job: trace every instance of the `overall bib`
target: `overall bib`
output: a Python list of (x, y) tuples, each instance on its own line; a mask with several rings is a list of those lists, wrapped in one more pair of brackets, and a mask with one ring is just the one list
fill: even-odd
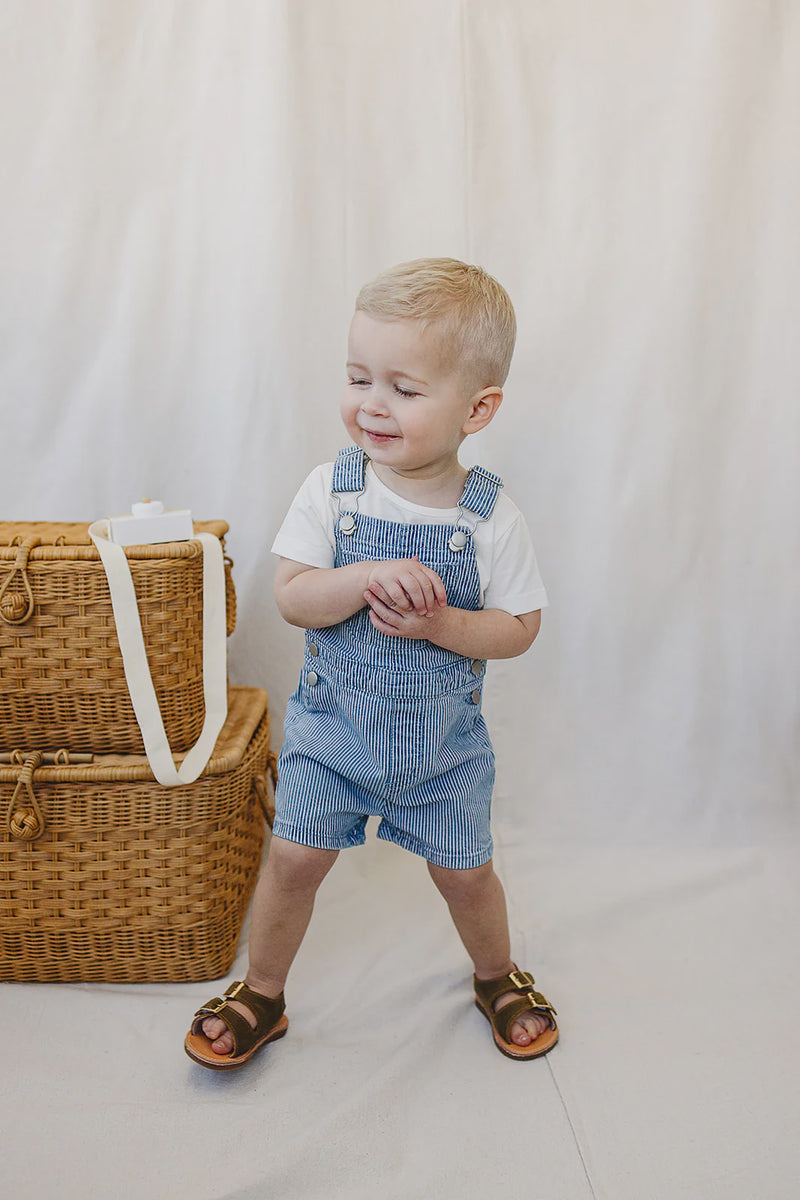
[[(495, 760), (480, 706), (485, 664), (422, 640), (394, 637), (373, 628), (367, 605), (338, 625), (306, 631), (305, 661), (297, 689), (288, 702), (278, 773), (274, 833), (284, 839), (333, 850), (364, 843), (367, 817), (381, 816), (377, 837), (392, 841), (440, 866), (461, 869), (478, 866), (491, 858), (490, 810)], [(332, 491), (339, 508), (335, 532), (335, 567), (357, 562), (416, 557), (442, 577), (450, 607), (480, 609), (480, 583), (472, 537), (476, 525), (491, 515), (502, 481), (478, 466), (469, 472), (459, 504), (458, 524), (403, 524), (359, 514), (358, 494), (363, 491), (367, 457), (359, 447), (341, 450), (334, 468)]]

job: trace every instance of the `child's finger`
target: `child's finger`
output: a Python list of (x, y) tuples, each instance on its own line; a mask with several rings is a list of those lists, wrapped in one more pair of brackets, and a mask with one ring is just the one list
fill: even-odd
[(391, 626), (382, 621), (373, 608), (370, 608), (369, 615), (370, 620), (375, 628), (389, 636), (398, 636), (398, 631)]
[(446, 604), (446, 593), (443, 582), (437, 573), (415, 559), (418, 565), (415, 577), (423, 592), (426, 604), (425, 615), (431, 613), (438, 604), (442, 605)]
[(369, 607), (373, 609), (379, 604), (385, 603), (377, 596), (375, 591), (371, 588), (364, 592), (363, 597)]
[(406, 595), (411, 604), (413, 610), (420, 615), (425, 615), (433, 605), (433, 593), (429, 586), (427, 579), (418, 577), (414, 575), (407, 575), (401, 581)]
[(412, 606), (406, 596), (404, 591), (399, 583), (394, 586), (389, 588), (374, 580), (370, 585), (370, 588), (387, 606), (395, 608), (401, 611), (409, 611)]
[(411, 611), (413, 608), (413, 603), (407, 595), (402, 581), (400, 577), (396, 577), (389, 582), (384, 583), (382, 589), (385, 598), (385, 602), (391, 607), (399, 611)]
[(366, 600), (370, 607), (371, 611), (370, 616), (373, 613), (380, 618), (382, 622), (394, 628), (399, 624), (401, 619), (398, 613), (376, 596), (372, 590), (368, 589), (364, 594)]
[(389, 606), (399, 612), (410, 612), (414, 610), (414, 603), (407, 594), (402, 584), (398, 581), (397, 585), (388, 590), (389, 600)]
[(431, 585), (433, 595), (437, 603), (441, 606), (445, 606), (447, 602), (446, 590), (443, 582), (438, 574), (430, 568), (424, 567)]
[(383, 587), (379, 582), (375, 581), (369, 584), (368, 592), (387, 603), (389, 602), (390, 598)]

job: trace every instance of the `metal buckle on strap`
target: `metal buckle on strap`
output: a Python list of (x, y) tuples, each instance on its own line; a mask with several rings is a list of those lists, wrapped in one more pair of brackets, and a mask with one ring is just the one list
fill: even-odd
[(358, 511), (358, 506), (361, 495), (363, 495), (365, 489), (363, 486), (357, 493), (346, 493), (354, 496), (353, 508), (352, 511), (343, 511), (342, 504), (341, 494), (332, 490), (330, 494), (336, 503), (336, 518), (339, 531), (343, 534), (348, 536), (352, 535), (355, 531), (356, 526), (355, 515)]
[(230, 988), (225, 991), (223, 998), (216, 997), (205, 1006), (202, 1011), (205, 1013), (210, 1013), (219, 1014), (227, 1005), (229, 999), (236, 998), (245, 985), (243, 982), (235, 982)]
[(534, 987), (535, 981), (529, 972), (515, 970), (508, 975), (515, 988), (525, 993), (525, 997), (530, 1003), (533, 1008), (544, 1010), (557, 1016), (557, 1011), (541, 992), (536, 991)]
[(539, 1010), (543, 1010), (551, 1013), (557, 1016), (557, 1012), (553, 1005), (548, 1002), (542, 993), (534, 991), (527, 994), (527, 998), (533, 1001), (533, 1007)]

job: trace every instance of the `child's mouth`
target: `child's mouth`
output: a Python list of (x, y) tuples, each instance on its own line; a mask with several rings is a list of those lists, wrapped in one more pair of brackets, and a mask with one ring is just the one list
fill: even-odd
[(376, 444), (384, 444), (396, 439), (398, 435), (387, 435), (375, 433), (364, 429), (364, 432), (371, 441)]

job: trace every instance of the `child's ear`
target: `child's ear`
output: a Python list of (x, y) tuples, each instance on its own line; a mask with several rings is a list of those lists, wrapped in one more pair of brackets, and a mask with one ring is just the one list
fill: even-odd
[(472, 397), (468, 416), (462, 429), (465, 434), (472, 434), (486, 427), (495, 415), (503, 399), (503, 392), (501, 388), (493, 386), (484, 389)]

